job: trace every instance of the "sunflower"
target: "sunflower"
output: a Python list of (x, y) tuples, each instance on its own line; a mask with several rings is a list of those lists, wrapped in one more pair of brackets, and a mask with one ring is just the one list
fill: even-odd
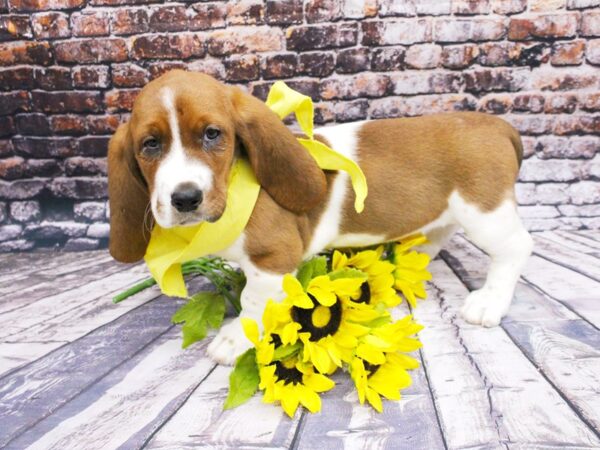
[(292, 321), (281, 328), (282, 343), (293, 344), (299, 340), (303, 343), (302, 362), (311, 362), (320, 373), (329, 374), (342, 365), (343, 361), (348, 362), (351, 358), (358, 341), (357, 338), (368, 333), (369, 328), (357, 322), (370, 320), (373, 315), (369, 312), (351, 311), (345, 308), (343, 299), (359, 295), (360, 288), (366, 277), (332, 279), (328, 276), (317, 276), (310, 281), (305, 292), (299, 281), (291, 275), (286, 275), (282, 284), (287, 295), (282, 304), (287, 307)]
[(424, 235), (417, 235), (406, 238), (394, 247), (394, 259), (395, 269), (394, 273), (395, 281), (394, 287), (402, 293), (412, 307), (416, 307), (417, 298), (426, 299), (425, 281), (431, 280), (431, 273), (425, 269), (429, 263), (430, 259), (428, 255), (414, 250), (410, 251), (412, 247), (424, 244), (428, 241)]
[(385, 361), (380, 364), (372, 364), (359, 357), (354, 357), (350, 364), (350, 373), (356, 387), (360, 403), (363, 404), (367, 400), (378, 412), (382, 412), (383, 408), (381, 395), (390, 400), (399, 400), (401, 397), (400, 391), (410, 386), (412, 381), (407, 371), (418, 367), (419, 365), (418, 361), (407, 355), (400, 353), (385, 353)]
[(355, 303), (365, 305), (373, 305), (384, 304), (387, 308), (397, 306), (401, 300), (394, 289), (394, 274), (395, 266), (388, 261), (382, 260), (383, 245), (375, 250), (366, 250), (349, 256), (338, 251), (334, 251), (332, 259), (332, 270), (338, 270), (346, 268), (354, 268), (359, 270), (366, 274), (367, 279), (361, 286), (360, 295), (356, 296), (352, 299)]
[[(263, 401), (269, 403), (280, 402), (285, 412), (292, 417), (300, 403), (311, 412), (318, 412), (321, 408), (321, 401), (318, 393), (332, 389), (335, 383), (324, 375), (315, 371), (312, 365), (299, 361), (299, 345), (284, 345), (279, 335), (274, 333), (266, 334), (260, 340), (258, 325), (255, 321), (245, 318), (242, 322), (244, 331), (249, 340), (255, 345), (260, 382), (258, 388), (264, 391)], [(271, 307), (271, 313), (275, 310)]]
[(311, 412), (318, 412), (321, 408), (321, 400), (318, 393), (328, 391), (334, 387), (335, 383), (323, 374), (316, 372), (311, 364), (301, 362), (296, 355), (259, 368), (260, 381), (259, 388), (265, 391), (262, 401), (269, 403), (280, 402), (285, 412), (292, 417), (300, 403)]
[(419, 367), (418, 361), (404, 353), (414, 351), (421, 347), (420, 341), (414, 337), (423, 327), (414, 322), (412, 316), (408, 315), (403, 318), (371, 329), (368, 334), (360, 338), (355, 354), (349, 365), (352, 378), (356, 386), (361, 404), (367, 399), (375, 409), (381, 412), (382, 408), (380, 396), (396, 400), (400, 398), (400, 390), (406, 388), (412, 383), (407, 370)]

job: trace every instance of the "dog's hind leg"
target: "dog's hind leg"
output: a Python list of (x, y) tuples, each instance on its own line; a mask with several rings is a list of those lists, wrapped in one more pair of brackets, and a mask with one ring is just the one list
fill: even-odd
[(459, 227), (458, 225), (451, 224), (435, 228), (430, 231), (425, 231), (424, 234), (426, 235), (428, 242), (415, 248), (419, 252), (425, 253), (433, 260), (443, 248), (454, 234)]
[(450, 204), (454, 216), (464, 229), (468, 238), (490, 256), (491, 260), (486, 280), (482, 288), (472, 292), (467, 296), (462, 310), (462, 314), (466, 321), (487, 327), (497, 326), (510, 307), (516, 284), (526, 262), (532, 251), (534, 241), (524, 227), (518, 215), (515, 202), (511, 199), (507, 199), (494, 210), (489, 212), (484, 212), (475, 206), (464, 201), (457, 193), (451, 195)]

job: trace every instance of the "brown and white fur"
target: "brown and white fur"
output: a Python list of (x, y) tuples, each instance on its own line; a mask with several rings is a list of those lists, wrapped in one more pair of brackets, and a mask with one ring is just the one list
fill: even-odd
[[(532, 242), (517, 213), (514, 189), (523, 149), (517, 132), (503, 120), (479, 113), (451, 113), (423, 117), (357, 122), (318, 129), (315, 134), (338, 152), (358, 162), (367, 177), (369, 192), (364, 211), (358, 215), (354, 209), (354, 195), (346, 173), (323, 172), (282, 122), (265, 104), (235, 87), (227, 86), (204, 74), (173, 71), (149, 83), (136, 99), (130, 121), (120, 126), (111, 140), (108, 159), (111, 220), (110, 251), (116, 260), (133, 263), (143, 258), (153, 221), (166, 228), (218, 220), (225, 208), (228, 176), (235, 158), (248, 157), (262, 188), (256, 205), (244, 233), (219, 255), (238, 263), (248, 278), (242, 294), (242, 315), (260, 319), (266, 299), (282, 297), (281, 284), (283, 274), (294, 271), (301, 261), (327, 248), (368, 246), (398, 239), (421, 230), (431, 241), (423, 250), (435, 256), (455, 230), (462, 227), (470, 239), (492, 257), (485, 285), (467, 297), (461, 313), (468, 322), (488, 327), (497, 326), (509, 307), (517, 280), (532, 248)], [(241, 330), (239, 318), (223, 326), (207, 350), (217, 362), (230, 363), (249, 345)], [(184, 189), (202, 193), (188, 211), (178, 212), (179, 205), (171, 200)]]

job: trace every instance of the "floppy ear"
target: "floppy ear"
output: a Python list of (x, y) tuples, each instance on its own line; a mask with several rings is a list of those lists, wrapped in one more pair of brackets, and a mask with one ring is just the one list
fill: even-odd
[(110, 228), (109, 249), (111, 254), (117, 261), (129, 263), (143, 259), (150, 236), (150, 226), (146, 227), (144, 223), (146, 209), (149, 202), (148, 191), (134, 156), (128, 124), (121, 124), (110, 140), (108, 154), (108, 183), (110, 210)]
[(263, 102), (237, 88), (231, 88), (231, 97), (234, 111), (236, 134), (245, 148), (254, 171), (260, 184), (279, 205), (295, 213), (307, 212), (316, 206), (323, 198), (326, 192), (326, 179), (324, 174), (308, 151), (302, 146), (274, 112), (269, 109)]

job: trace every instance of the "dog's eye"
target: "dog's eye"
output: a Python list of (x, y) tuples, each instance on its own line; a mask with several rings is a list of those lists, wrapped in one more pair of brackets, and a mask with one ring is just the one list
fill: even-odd
[(213, 126), (209, 126), (205, 129), (204, 136), (205, 140), (209, 141), (213, 141), (219, 137), (221, 133), (221, 131), (217, 128)]
[(157, 138), (151, 137), (147, 137), (143, 142), (142, 149), (142, 153), (147, 156), (153, 157), (159, 155), (161, 151), (161, 146), (160, 142)]

